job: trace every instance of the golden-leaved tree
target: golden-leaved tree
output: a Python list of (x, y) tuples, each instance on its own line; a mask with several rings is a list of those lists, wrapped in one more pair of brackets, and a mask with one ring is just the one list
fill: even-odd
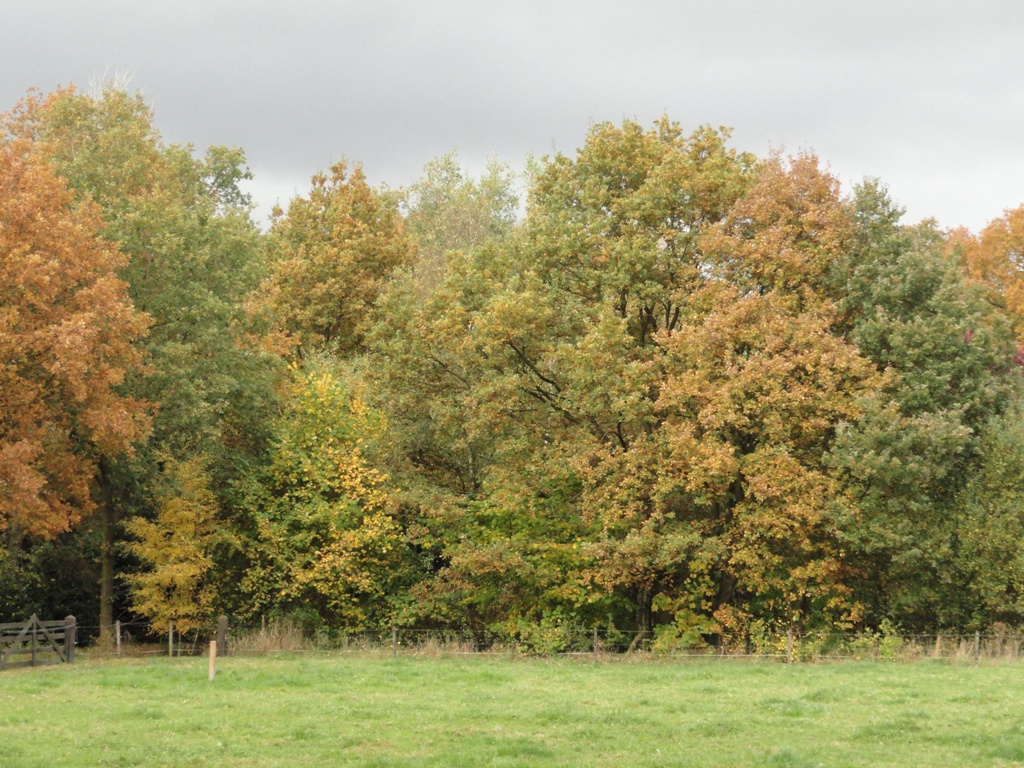
[(304, 372), (296, 368), (288, 403), (280, 420), (269, 466), (261, 477), (253, 479), (249, 496), (249, 532), (241, 547), (248, 562), (243, 589), (249, 600), (248, 612), (254, 616), (272, 612), (312, 612), (333, 627), (360, 628), (383, 624), (389, 617), (388, 597), (394, 597), (402, 575), (403, 541), (385, 485), (386, 477), (372, 466), (364, 451), (365, 444), (381, 427), (378, 417), (349, 393), (338, 376), (327, 369)]
[(344, 161), (332, 166), (330, 175), (315, 174), (309, 196), (292, 199), (287, 212), (276, 212), (268, 239), (267, 254), (269, 274), (253, 307), (265, 313), (273, 329), (304, 355), (318, 350), (345, 355), (359, 349), (370, 309), (387, 277), (398, 267), (409, 263), (410, 248), (394, 201), (369, 185), (360, 165), (350, 171)]
[(850, 598), (848, 558), (837, 532), (849, 511), (838, 501), (840, 488), (825, 462), (837, 425), (859, 417), (858, 397), (872, 391), (881, 379), (852, 346), (830, 333), (831, 316), (826, 307), (794, 312), (792, 296), (776, 293), (739, 295), (733, 287), (713, 286), (696, 298), (679, 332), (666, 339), (666, 382), (659, 401), (659, 413), (665, 418), (658, 436), (665, 449), (654, 482), (658, 513), (685, 531), (691, 541), (685, 579), (663, 592), (659, 605), (676, 613), (675, 629), (685, 634), (695, 616), (710, 615), (719, 630), (743, 630), (752, 619), (769, 629), (823, 617), (842, 622), (859, 619), (859, 609)]
[(211, 572), (214, 566), (214, 547), (223, 533), (218, 526), (217, 499), (210, 487), (210, 477), (200, 456), (183, 460), (169, 459), (165, 466), (163, 487), (156, 493), (157, 509), (155, 519), (136, 517), (125, 526), (135, 538), (129, 544), (130, 551), (150, 568), (127, 577), (133, 588), (132, 602), (134, 610), (148, 619), (157, 631), (166, 632), (170, 621), (179, 633), (184, 634), (208, 625), (214, 610), (215, 589)]
[(963, 230), (954, 231), (952, 241), (961, 247), (963, 262), (969, 276), (984, 283), (1005, 306), (1013, 321), (1018, 341), (1024, 340), (1024, 205), (1013, 209), (1007, 209), (1002, 216), (990, 222), (976, 237)]

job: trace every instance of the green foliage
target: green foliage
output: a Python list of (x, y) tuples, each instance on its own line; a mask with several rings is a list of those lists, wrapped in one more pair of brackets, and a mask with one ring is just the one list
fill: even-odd
[(859, 632), (848, 644), (848, 649), (853, 655), (855, 659), (879, 659), (883, 661), (896, 661), (900, 659), (905, 643), (899, 628), (888, 619), (882, 619), (876, 632), (870, 629)]
[(448, 254), (453, 251), (478, 248), (489, 243), (502, 242), (510, 236), (515, 222), (519, 200), (513, 188), (514, 178), (508, 168), (494, 159), (489, 161), (479, 181), (468, 177), (458, 163), (456, 153), (452, 152), (429, 162), (424, 168), (423, 177), (404, 191), (403, 204), (407, 232), (417, 248), (413, 266), (414, 280), (419, 294), (426, 294), (442, 281), (447, 270)]
[(27, 555), (21, 551), (2, 548), (0, 552), (0, 611), (0, 620), (6, 621), (24, 620), (37, 611), (34, 598), (40, 585), (38, 575), (32, 572)]
[(147, 368), (124, 381), (125, 392), (152, 405), (154, 413), (150, 442), (132, 457), (112, 457), (103, 464), (100, 480), (104, 531), (102, 625), (111, 623), (115, 540), (120, 534), (118, 520), (146, 511), (158, 493), (160, 456), (183, 460), (203, 455), (219, 505), (231, 506), (231, 484), (257, 464), (267, 438), (266, 427), (277, 401), (274, 386), (276, 361), (246, 341), (247, 317), (243, 302), (264, 276), (259, 251), (260, 234), (249, 217), (248, 201), (237, 184), (250, 176), (240, 150), (212, 147), (204, 159), (194, 158), (191, 147), (164, 145), (142, 96), (111, 86), (92, 96), (65, 88), (46, 97), (31, 95), (3, 119), (4, 130), (31, 143), (69, 183), (83, 209), (95, 202), (103, 216), (103, 235), (117, 243), (127, 262), (120, 271), (135, 307), (151, 317), (150, 334), (135, 346), (145, 357)]
[[(521, 617), (510, 618), (507, 624), (508, 632), (519, 653), (529, 655), (548, 656), (574, 649), (574, 640), (581, 646), (589, 645), (589, 639), (581, 626), (560, 607), (550, 611), (543, 611), (539, 619), (533, 620)], [(587, 650), (584, 646), (577, 650)]]
[(167, 452), (180, 457), (199, 452), (209, 457), (219, 482), (238, 458), (236, 449), (252, 449), (260, 444), (260, 419), (272, 404), (272, 361), (242, 341), (246, 318), (243, 303), (262, 278), (258, 231), (249, 218), (248, 200), (236, 185), (250, 176), (241, 150), (213, 146), (202, 160), (194, 158), (190, 146), (164, 145), (143, 96), (110, 86), (93, 97), (69, 89), (26, 100), (9, 120), (15, 131), (31, 135), (39, 149), (81, 198), (99, 204), (107, 235), (129, 259), (121, 274), (136, 307), (152, 317), (151, 331), (141, 345), (148, 358), (149, 374), (129, 382), (132, 392), (157, 405), (152, 443), (156, 452)]
[(980, 450), (981, 457), (960, 493), (956, 506), (956, 526), (947, 550), (950, 556), (943, 570), (946, 582), (946, 619), (948, 623), (973, 630), (983, 630), (996, 625), (1019, 626), (1024, 620), (1024, 552), (1020, 549), (1024, 533), (1024, 420), (1019, 405), (1003, 416), (992, 420), (984, 431)]
[(652, 608), (657, 611), (671, 611), (672, 621), (656, 625), (652, 650), (656, 653), (669, 653), (706, 648), (706, 638), (714, 634), (717, 628), (715, 621), (704, 612), (696, 612), (685, 598), (673, 600), (663, 593), (659, 593), (652, 602)]
[(939, 233), (928, 222), (912, 228), (898, 225), (901, 213), (877, 184), (867, 183), (856, 190), (857, 245), (835, 264), (832, 275), (846, 331), (864, 355), (888, 375), (885, 388), (864, 401), (863, 417), (841, 428), (832, 458), (860, 514), (846, 529), (863, 577), (859, 596), (868, 608), (871, 622), (898, 617), (910, 626), (927, 626), (940, 617), (943, 623), (957, 620), (942, 608), (957, 596), (941, 583), (956, 528), (954, 500), (977, 466), (981, 454), (980, 435), (989, 419), (1003, 412), (1020, 394), (1020, 377), (1013, 364), (1014, 342), (1007, 318), (986, 301), (983, 290), (958, 272)]
[[(45, 618), (61, 618), (68, 615), (83, 617), (83, 626), (87, 626), (88, 617), (96, 615), (98, 600), (96, 588), (99, 577), (97, 563), (99, 551), (99, 538), (95, 519), (87, 519), (80, 528), (46, 541), (37, 541), (0, 548), (0, 622), (24, 620), (34, 613)], [(88, 642), (96, 633), (90, 629), (81, 628), (80, 635), (83, 643)]]
[[(831, 306), (816, 296), (828, 263), (848, 240), (853, 226), (835, 183), (809, 158), (763, 164), (726, 148), (724, 134), (704, 128), (687, 137), (666, 119), (647, 132), (635, 124), (595, 126), (576, 158), (554, 157), (535, 172), (526, 223), (511, 241), (449, 256), (445, 277), (421, 303), (410, 281), (395, 284), (381, 302), (367, 370), (381, 408), (388, 411), (396, 472), (431, 541), (434, 574), (415, 593), (434, 619), (495, 626), (508, 614), (538, 622), (560, 610), (588, 621), (613, 610), (619, 623), (650, 626), (654, 598), (688, 604), (700, 616), (716, 615), (715, 631), (736, 631), (750, 611), (766, 611), (788, 623), (793, 611), (852, 616), (853, 606), (842, 607), (844, 565), (829, 508), (835, 490), (822, 462), (837, 424), (860, 413), (854, 399), (876, 385), (875, 375), (852, 347), (830, 334)], [(800, 298), (786, 295), (793, 285), (809, 285)]]
[[(71, 89), (31, 96), (0, 120), (4, 147), (29, 147), (75, 192), (55, 194), (61, 210), (83, 218), (125, 254), (110, 261), (152, 329), (122, 357), (146, 359), (103, 380), (135, 413), (144, 401), (153, 407), (152, 437), (132, 455), (65, 453), (79, 458), (42, 474), (23, 471), (28, 443), (0, 445), (0, 474), (32, 491), (60, 474), (84, 511), (95, 503), (102, 512), (76, 540), (24, 545), (30, 524), (54, 536), (76, 517), (65, 513), (46, 524), (24, 516), (0, 562), (1, 612), (16, 612), (16, 603), (54, 606), (46, 590), (82, 605), (80, 589), (50, 579), (54, 563), (98, 553), (103, 564), (103, 623), (110, 623), (119, 520), (133, 517), (131, 546), (121, 551), (135, 588), (135, 609), (158, 624), (198, 625), (214, 610), (289, 617), (323, 633), (391, 624), (468, 628), (479, 640), (497, 635), (534, 653), (570, 649), (581, 628), (607, 627), (626, 641), (655, 628), (655, 648), (700, 648), (744, 641), (767, 647), (792, 628), (799, 639), (798, 656), (825, 648), (832, 629), (855, 627), (880, 655), (897, 653), (894, 628), (981, 628), (1024, 621), (1020, 477), (1024, 475), (1023, 395), (1012, 317), (1019, 312), (1014, 260), (1020, 211), (1009, 211), (978, 237), (901, 224), (902, 213), (877, 181), (859, 185), (851, 198), (811, 154), (763, 159), (729, 148), (727, 129), (700, 128), (688, 134), (666, 117), (649, 126), (596, 123), (574, 156), (556, 155), (534, 164), (530, 177), (526, 218), (518, 223), (515, 178), (496, 161), (476, 180), (462, 171), (453, 152), (426, 165), (423, 177), (406, 191), (371, 188), (359, 166), (336, 165), (277, 213), (266, 236), (251, 222), (249, 199), (239, 185), (250, 177), (241, 150), (213, 147), (200, 159), (191, 148), (164, 144), (140, 96), (112, 87), (87, 97)], [(36, 251), (66, 247), (73, 239), (62, 227), (37, 224)], [(7, 386), (2, 419), (43, 424)], [(9, 294), (32, 287), (9, 269)], [(133, 417), (108, 407), (106, 426)], [(57, 434), (88, 444), (77, 425)], [(9, 359), (25, 346), (8, 338)]]
[(1007, 322), (957, 270), (940, 233), (930, 226), (900, 227), (900, 213), (877, 185), (865, 184), (849, 202), (812, 156), (758, 162), (726, 149), (724, 135), (706, 128), (687, 136), (666, 120), (649, 132), (632, 123), (596, 126), (576, 158), (552, 157), (534, 171), (527, 220), (512, 239), (447, 257), (445, 274), (421, 302), (412, 279), (393, 284), (380, 303), (366, 374), (377, 405), (389, 414), (390, 463), (433, 576), (416, 588), (415, 600), (432, 619), (499, 627), (503, 614), (538, 621), (551, 610), (595, 617), (611, 609), (622, 623), (666, 622), (688, 643), (713, 632), (740, 633), (748, 621), (875, 624), (889, 615), (928, 624), (953, 595), (934, 577), (956, 528), (951, 508), (966, 466), (978, 459), (980, 428), (1018, 395)]

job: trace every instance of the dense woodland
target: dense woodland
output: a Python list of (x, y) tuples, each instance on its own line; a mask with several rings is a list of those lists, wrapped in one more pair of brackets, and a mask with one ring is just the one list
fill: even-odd
[(453, 154), (432, 161), (409, 189), (373, 188), (357, 164), (337, 163), (261, 228), (242, 189), (249, 173), (241, 150), (167, 145), (141, 95), (110, 87), (98, 92), (31, 93), (0, 119), (0, 619), (76, 614), (84, 625), (135, 617), (190, 632), (224, 612), (245, 623), (277, 615), (330, 633), (383, 627), (454, 628), (529, 643), (569, 628), (650, 629), (664, 648), (798, 629), (969, 631), (1024, 624), (1024, 206), (1007, 211), (978, 234), (905, 221), (881, 182), (867, 179), (849, 195), (813, 154), (759, 157), (731, 148), (726, 129), (685, 130), (670, 120), (594, 124), (578, 152), (536, 160), (527, 172), (524, 215), (512, 172), (495, 161), (479, 179), (467, 176)]

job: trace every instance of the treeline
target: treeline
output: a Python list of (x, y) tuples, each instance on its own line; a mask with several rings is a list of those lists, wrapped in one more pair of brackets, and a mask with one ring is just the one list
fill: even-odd
[(0, 620), (28, 614), (95, 616), (103, 627), (129, 615), (188, 631), (225, 612), (244, 622), (283, 615), (329, 632), (396, 626), (465, 629), (546, 646), (566, 628), (653, 629), (664, 648), (798, 629), (971, 630), (1024, 623), (1024, 351), (1024, 207), (1008, 211), (978, 235), (904, 222), (880, 182), (867, 180), (847, 196), (813, 155), (759, 157), (730, 148), (725, 129), (597, 124), (575, 156), (554, 155), (530, 167), (525, 217), (509, 170), (495, 162), (480, 179), (467, 178), (452, 155), (433, 161), (409, 189), (373, 188), (357, 165), (337, 164), (260, 231), (240, 184), (250, 177), (240, 150), (166, 145), (142, 97), (110, 87), (99, 93), (33, 93), (0, 118), (0, 525)]

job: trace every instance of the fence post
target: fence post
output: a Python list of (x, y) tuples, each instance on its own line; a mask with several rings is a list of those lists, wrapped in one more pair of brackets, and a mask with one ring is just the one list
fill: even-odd
[(974, 660), (976, 666), (979, 662), (980, 652), (980, 632), (976, 630), (974, 641)]
[(218, 619), (218, 623), (216, 643), (217, 656), (227, 657), (228, 653), (228, 644), (227, 640), (228, 624), (228, 617), (225, 615), (220, 615)]
[(786, 663), (791, 664), (793, 663), (793, 655), (794, 639), (792, 626), (787, 628), (786, 651)]
[(76, 633), (77, 625), (75, 616), (70, 615), (65, 618), (65, 656), (67, 663), (73, 663), (74, 659), (76, 643)]
[(38, 618), (34, 613), (30, 619), (31, 631), (31, 660), (30, 665), (34, 667), (36, 663), (37, 633), (37, 628)]
[(596, 625), (593, 629), (593, 653), (594, 659), (596, 662), (599, 658), (599, 642), (598, 629)]
[(208, 677), (209, 681), (213, 681), (215, 677), (215, 668), (216, 664), (215, 661), (217, 654), (217, 641), (211, 641), (209, 645), (209, 666)]
[(392, 630), (392, 658), (397, 658), (397, 629), (393, 625)]
[(116, 654), (119, 659), (122, 655), (122, 646), (121, 623), (119, 619), (115, 623), (115, 632)]
[(174, 629), (173, 622), (169, 621), (168, 624), (168, 630), (169, 634), (168, 639), (168, 655), (173, 658), (174, 640)]
[(934, 650), (933, 655), (935, 659), (941, 658), (942, 648), (942, 638), (941, 634), (937, 634), (936, 637)]

